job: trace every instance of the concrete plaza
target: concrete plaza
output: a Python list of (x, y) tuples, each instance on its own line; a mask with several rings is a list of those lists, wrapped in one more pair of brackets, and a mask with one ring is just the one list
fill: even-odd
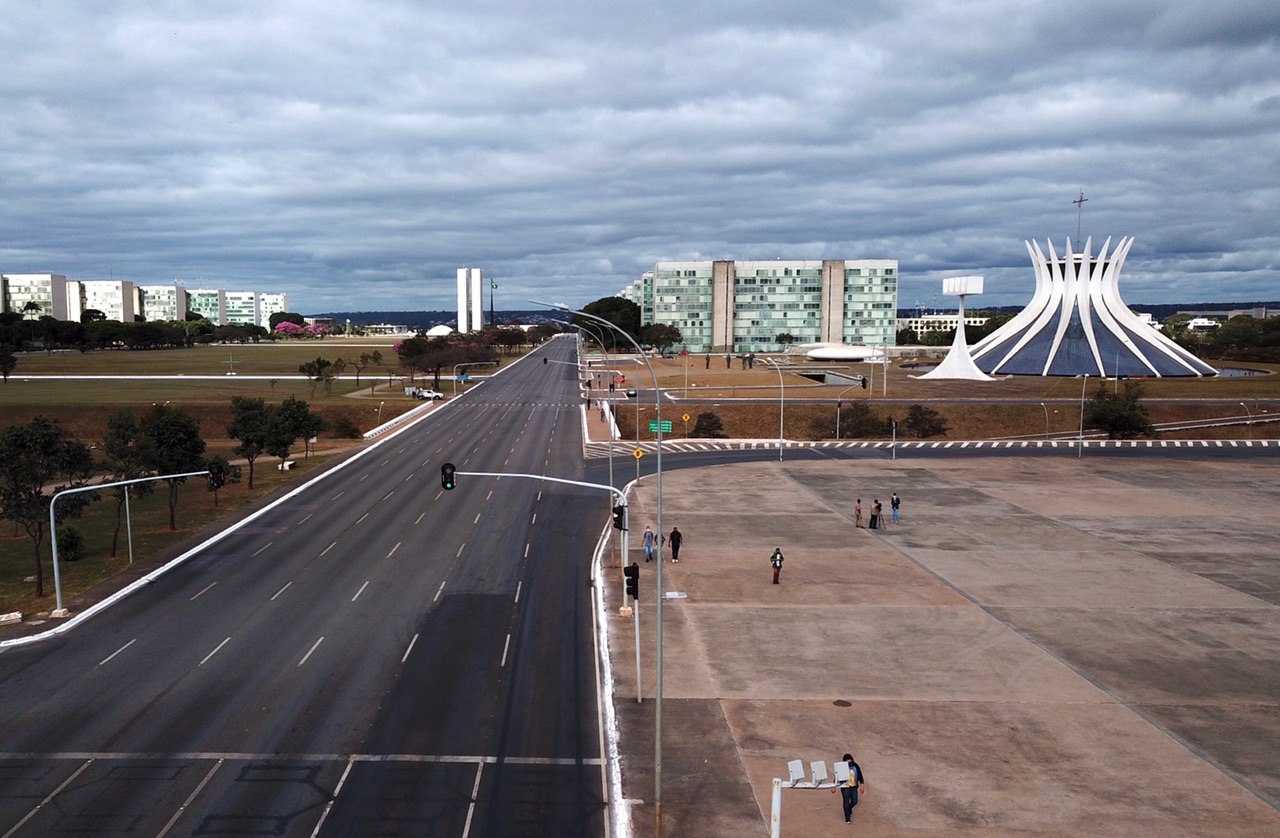
[[(1280, 483), (1275, 459), (966, 458), (758, 463), (669, 471), (664, 477), (664, 529), (678, 526), (686, 537), (679, 564), (665, 564), (666, 589), (688, 592), (688, 599), (665, 603), (664, 835), (767, 835), (771, 778), (785, 775), (787, 759), (831, 761), (850, 750), (866, 772), (869, 786), (849, 828), (844, 825), (838, 797), (825, 791), (783, 791), (783, 834), (796, 836), (848, 831), (869, 835), (977, 834), (1280, 835)], [(636, 834), (652, 835), (654, 575), (637, 548), (642, 570), (641, 614), (645, 702), (636, 704), (632, 621), (617, 616), (621, 584), (608, 585), (612, 660), (623, 741), (624, 793), (633, 803)], [(893, 490), (903, 497), (903, 523), (876, 532), (853, 527), (853, 498), (887, 502)], [(633, 545), (646, 524), (655, 525), (653, 480), (646, 477), (633, 497)], [(779, 545), (787, 556), (780, 585), (770, 585), (769, 554)]]

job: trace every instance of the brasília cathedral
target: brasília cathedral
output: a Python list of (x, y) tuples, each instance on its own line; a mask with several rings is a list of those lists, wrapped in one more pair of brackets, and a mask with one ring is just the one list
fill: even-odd
[(1074, 253), (1069, 238), (1061, 256), (1049, 240), (1047, 258), (1037, 242), (1026, 242), (1034, 266), (1036, 286), (1032, 301), (1010, 321), (973, 346), (971, 356), (978, 368), (988, 374), (1060, 376), (1141, 377), (1215, 376), (1218, 372), (1132, 313), (1119, 296), (1118, 277), (1134, 238), (1121, 238), (1112, 252), (1110, 236), (1095, 257), (1092, 253), (1092, 239), (1086, 241), (1082, 252)]

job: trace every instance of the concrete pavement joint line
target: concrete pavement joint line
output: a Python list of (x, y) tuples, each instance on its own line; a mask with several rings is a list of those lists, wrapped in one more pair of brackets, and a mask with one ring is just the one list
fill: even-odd
[(271, 546), (273, 542), (268, 542), (267, 544), (260, 548), (251, 555), (251, 557), (256, 557), (267, 549)]
[(500, 668), (505, 667), (511, 638), (511, 634), (507, 633), (500, 664)]
[(446, 583), (445, 581), (442, 581), (433, 599), (433, 602), (438, 601), (445, 587)]
[(136, 637), (125, 644), (119, 649), (98, 663), (98, 667), (104, 665), (138, 641)]
[(371, 583), (367, 579), (352, 598), (351, 601), (355, 602), (367, 587)]
[(419, 637), (419, 633), (415, 633), (408, 646), (401, 660), (402, 664), (406, 662)]
[(211, 583), (196, 594), (190, 597), (189, 601), (193, 601), (209, 590), (217, 584), (217, 581)]
[(198, 668), (202, 666), (227, 644), (231, 638), (228, 636), (200, 661)]
[(310, 649), (299, 662), (296, 666), (300, 667), (305, 663), (323, 641), (324, 636), (320, 636)]
[(288, 582), (276, 592), (276, 594), (268, 601), (275, 601), (286, 589), (292, 585), (292, 581)]
[(399, 548), (403, 542), (397, 542), (395, 546), (390, 550), (386, 557), (387, 558), (391, 558)]
[(469, 805), (462, 835), (462, 838), (468, 838), (472, 823), (480, 785), (484, 763), (477, 764), (476, 775), (471, 793)]
[(311, 838), (317, 838), (339, 794), (349, 775), (354, 764), (354, 760), (349, 760), (343, 773), (324, 809), (311, 835)]
[(33, 817), (57, 795), (70, 784), (96, 760), (90, 758), (68, 778), (56, 788), (22, 819), (1, 837), (8, 838), (13, 835), (28, 821)]
[(322, 557), (328, 553), (336, 544), (336, 540), (323, 550), (320, 555)]
[(212, 778), (214, 774), (219, 768), (223, 764), (224, 760), (219, 759), (202, 780), (182, 804), (169, 821), (156, 836), (156, 838), (163, 838), (169, 831), (204, 788)]

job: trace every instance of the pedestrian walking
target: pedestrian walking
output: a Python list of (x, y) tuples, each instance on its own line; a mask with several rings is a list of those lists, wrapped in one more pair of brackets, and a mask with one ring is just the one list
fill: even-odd
[(879, 529), (881, 522), (881, 514), (882, 506), (879, 500), (875, 499), (870, 511), (869, 529)]
[(642, 540), (645, 556), (645, 561), (650, 563), (653, 559), (656, 546), (656, 538), (650, 526), (646, 526), (644, 531)]
[(899, 513), (900, 507), (900, 499), (896, 492), (892, 494), (890, 503), (891, 509), (891, 521), (896, 524), (900, 521)]
[(784, 557), (779, 547), (775, 549), (770, 559), (773, 570), (773, 584), (779, 584), (780, 571), (783, 565)]
[(847, 753), (841, 758), (849, 766), (849, 780), (832, 789), (833, 794), (837, 789), (841, 792), (844, 816), (846, 823), (850, 823), (853, 809), (858, 805), (859, 793), (865, 793), (865, 781), (862, 771), (851, 755)]
[(856, 502), (854, 510), (855, 514), (855, 525), (858, 529), (863, 527), (863, 516), (862, 503), (859, 497)]
[(670, 545), (672, 556), (672, 561), (678, 564), (679, 558), (679, 553), (683, 538), (682, 533), (674, 526), (668, 538)]

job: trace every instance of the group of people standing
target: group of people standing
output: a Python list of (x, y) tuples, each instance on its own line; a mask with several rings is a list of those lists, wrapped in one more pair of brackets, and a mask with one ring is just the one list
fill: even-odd
[[(880, 529), (884, 524), (881, 501), (876, 497), (870, 507), (870, 514), (868, 526), (871, 529)], [(900, 523), (900, 509), (901, 501), (896, 492), (891, 495), (890, 501), (891, 513), (891, 522), (895, 524)], [(855, 527), (863, 528), (863, 507), (861, 498), (857, 498), (854, 509), (855, 521)]]

